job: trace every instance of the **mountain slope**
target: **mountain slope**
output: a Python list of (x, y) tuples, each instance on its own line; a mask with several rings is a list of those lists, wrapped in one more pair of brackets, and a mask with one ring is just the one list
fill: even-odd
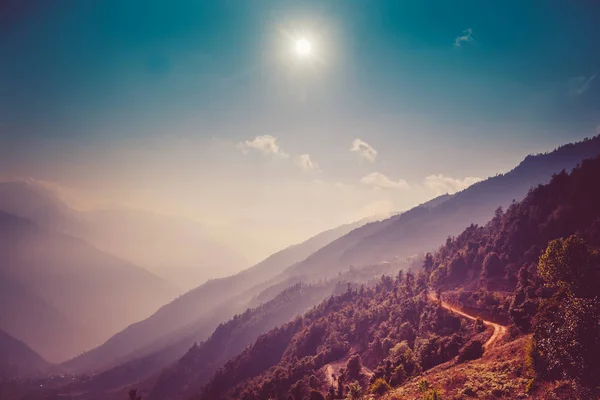
[(34, 222), (39, 226), (42, 227), (60, 231), (67, 231), (75, 228), (77, 224), (77, 219), (76, 212), (68, 207), (48, 190), (40, 185), (26, 181), (8, 181), (4, 182), (0, 182), (0, 210), (10, 214), (24, 218)]
[[(370, 287), (348, 288), (340, 295), (327, 299), (301, 317), (261, 335), (254, 343), (220, 369), (199, 392), (197, 399), (284, 399), (291, 395), (295, 399), (309, 398), (311, 391), (326, 392), (337, 378), (340, 383), (336, 390), (338, 398), (345, 398), (348, 393), (347, 385), (356, 380), (361, 387), (386, 376), (399, 382), (456, 356), (462, 347), (478, 334), (472, 323), (462, 322), (459, 317), (452, 315), (436, 303), (427, 303), (424, 291), (423, 281), (410, 273), (398, 279), (384, 277), (375, 285)], [(333, 380), (329, 372), (338, 364), (347, 365), (347, 371), (339, 373)]]
[(0, 329), (0, 378), (21, 377), (43, 373), (49, 366), (44, 360), (24, 343), (16, 339)]
[[(369, 265), (396, 258), (401, 258), (432, 249), (473, 222), (484, 222), (490, 218), (497, 207), (523, 197), (531, 187), (548, 181), (553, 173), (572, 168), (583, 159), (600, 154), (600, 136), (589, 140), (564, 146), (548, 154), (529, 156), (509, 173), (490, 178), (452, 196), (444, 196), (382, 221), (368, 223), (355, 229), (313, 252), (306, 259), (298, 261), (280, 273), (269, 274), (261, 271), (270, 271), (268, 260), (233, 277), (208, 282), (157, 311), (152, 317), (121, 332), (101, 347), (78, 359), (72, 364), (76, 369), (106, 366), (135, 347), (148, 345), (157, 339), (188, 324), (209, 325), (222, 321), (243, 309), (247, 303), (241, 301), (237, 308), (221, 309), (217, 315), (206, 311), (205, 304), (224, 304), (246, 290), (249, 297), (272, 287), (278, 287), (273, 291), (273, 296), (283, 289), (300, 281), (306, 282), (334, 276), (352, 266)], [(150, 346), (155, 351), (165, 343)]]
[(136, 266), (96, 249), (82, 240), (37, 226), (33, 222), (0, 211), (0, 259), (4, 260), (0, 266), (0, 281), (4, 287), (0, 309), (0, 329), (23, 341), (46, 359), (53, 362), (61, 361), (97, 344), (132, 321), (145, 317), (160, 305), (172, 299), (176, 290), (159, 278)]
[(239, 271), (247, 265), (245, 259), (210, 237), (210, 233), (205, 227), (195, 221), (141, 210), (126, 208), (114, 208), (83, 212), (79, 212), (70, 208), (49, 190), (39, 183), (26, 181), (0, 182), (0, 210), (31, 220), (39, 226), (68, 234), (83, 239), (100, 249), (145, 268), (151, 272), (174, 283), (184, 291), (195, 287), (209, 279), (228, 275)]
[(247, 302), (260, 291), (253, 291), (252, 287), (276, 275), (292, 264), (303, 259), (320, 247), (362, 225), (365, 221), (360, 221), (323, 232), (299, 244), (289, 247), (274, 254), (256, 265), (233, 276), (209, 281), (195, 289), (188, 292), (156, 311), (151, 317), (130, 326), (111, 338), (107, 342), (83, 355), (65, 364), (69, 369), (77, 371), (104, 368), (155, 352), (184, 338), (189, 338), (187, 343), (202, 339), (212, 332), (218, 323), (226, 320), (247, 307)]
[(82, 213), (81, 217), (85, 223), (76, 234), (92, 243), (97, 247), (134, 263), (174, 283), (185, 291), (192, 289), (212, 278), (216, 278), (233, 274), (247, 266), (246, 260), (225, 246), (211, 238), (207, 228), (194, 221), (135, 209), (115, 208)]
[(492, 177), (475, 184), (432, 207), (417, 207), (387, 220), (366, 225), (333, 242), (285, 272), (288, 276), (320, 274), (325, 277), (334, 275), (352, 265), (356, 266), (373, 264), (398, 257), (403, 258), (420, 252), (429, 251), (450, 236), (460, 233), (464, 228), (472, 223), (484, 223), (492, 217), (495, 209), (499, 206), (507, 207), (514, 200), (520, 200), (525, 196), (531, 187), (548, 182), (552, 175), (564, 169), (570, 170), (585, 159), (594, 157), (600, 154), (600, 135), (594, 138), (563, 146), (550, 153), (528, 156), (515, 168), (506, 174)]
[[(356, 391), (380, 395), (439, 364), (451, 361), (437, 371), (445, 371), (442, 377), (434, 372), (424, 375), (444, 385), (446, 391), (464, 397), (515, 397), (519, 394), (533, 394), (535, 398), (550, 398), (536, 379), (551, 381), (568, 377), (573, 379), (568, 398), (597, 398), (598, 346), (600, 302), (597, 289), (600, 278), (600, 189), (597, 184), (600, 174), (600, 157), (583, 162), (569, 174), (563, 171), (552, 178), (550, 183), (533, 188), (521, 202), (512, 204), (505, 213), (499, 211), (485, 226), (471, 225), (459, 235), (446, 241), (435, 254), (425, 256), (423, 273), (397, 280), (384, 277), (375, 288), (351, 290), (339, 297), (327, 300), (306, 314), (302, 323), (295, 321), (270, 331), (219, 370), (199, 392), (198, 399), (225, 399), (304, 398), (313, 392), (337, 392), (338, 398), (345, 398), (352, 385)], [(479, 298), (477, 302), (496, 320), (508, 311), (515, 326), (508, 330), (498, 324), (474, 340), (472, 336), (485, 329), (484, 324), (475, 322), (469, 332), (452, 330), (466, 323), (454, 322), (445, 309), (455, 308), (431, 296), (428, 306), (425, 302), (427, 283), (446, 289), (485, 288), (472, 295)], [(412, 379), (405, 390), (399, 389), (395, 394), (409, 398), (440, 398), (439, 388)], [(544, 248), (560, 249), (553, 240), (571, 236), (575, 247), (552, 261), (547, 261), (548, 251), (540, 258)], [(485, 385), (456, 387), (469, 379), (458, 378), (460, 372), (478, 369), (489, 374)], [(519, 329), (526, 331), (534, 322), (534, 347), (522, 348), (530, 341), (524, 338), (506, 346), (500, 344), (520, 337)], [(507, 368), (515, 353), (525, 354), (530, 360), (517, 369)], [(328, 379), (332, 364), (346, 363), (347, 369), (338, 374), (338, 379)], [(547, 304), (557, 307), (571, 304), (566, 313), (553, 314)], [(463, 368), (463, 362), (479, 358), (489, 350), (490, 355)], [(596, 248), (589, 253), (576, 243), (584, 242)], [(495, 294), (487, 293), (485, 287), (500, 288), (503, 292)], [(457, 293), (459, 300), (470, 296), (462, 290)], [(547, 348), (550, 340), (562, 349)], [(579, 368), (584, 360), (591, 369)], [(514, 296), (506, 295), (506, 291), (516, 291)], [(485, 366), (494, 363), (497, 370)], [(493, 337), (497, 334), (504, 336), (499, 340)]]

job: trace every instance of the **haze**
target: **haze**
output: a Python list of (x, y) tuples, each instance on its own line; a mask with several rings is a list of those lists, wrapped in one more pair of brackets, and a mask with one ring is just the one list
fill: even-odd
[[(246, 267), (280, 249), (329, 228), (366, 217), (402, 211), (443, 193), (454, 193), (483, 178), (508, 170), (526, 155), (591, 135), (599, 124), (598, 53), (595, 39), (600, 33), (589, 5), (548, 3), (542, 8), (516, 1), (505, 2), (502, 8), (473, 1), (454, 13), (454, 6), (440, 1), (433, 14), (428, 4), (395, 1), (221, 2), (108, 1), (44, 3), (26, 1), (3, 6), (0, 28), (0, 172), (2, 180), (27, 179), (52, 187), (73, 208), (84, 211), (125, 206), (189, 219), (205, 225), (210, 236), (237, 252)], [(299, 39), (307, 55), (300, 58), (293, 49)]]

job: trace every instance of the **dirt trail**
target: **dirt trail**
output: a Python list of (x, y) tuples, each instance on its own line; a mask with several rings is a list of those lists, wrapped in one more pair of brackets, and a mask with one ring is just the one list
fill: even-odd
[[(501, 338), (506, 332), (507, 328), (504, 326), (481, 318), (484, 324), (487, 325), (492, 326), (494, 330), (492, 336), (488, 339), (484, 345), (486, 349)], [(478, 319), (478, 317), (468, 314), (442, 300), (441, 304), (443, 308), (453, 312), (469, 319), (474, 320)], [(438, 300), (434, 293), (428, 292), (428, 298), (436, 303)]]

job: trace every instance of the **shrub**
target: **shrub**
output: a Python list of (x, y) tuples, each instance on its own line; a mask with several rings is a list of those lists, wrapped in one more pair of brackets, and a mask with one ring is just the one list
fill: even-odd
[(358, 379), (360, 377), (360, 373), (362, 366), (361, 359), (359, 354), (355, 354), (349, 358), (346, 368), (350, 377), (354, 379)]
[(427, 391), (430, 387), (430, 386), (429, 382), (425, 379), (423, 379), (418, 382), (418, 387), (419, 391), (423, 393)]
[(358, 400), (361, 398), (362, 394), (362, 388), (358, 382), (354, 381), (349, 385), (348, 386), (347, 400)]
[(438, 390), (434, 389), (430, 389), (430, 390), (423, 394), (422, 400), (442, 400), (442, 397)]
[(321, 392), (317, 390), (313, 389), (312, 389), (310, 393), (309, 398), (311, 400), (325, 400), (325, 398)]
[(463, 347), (459, 353), (458, 358), (458, 362), (463, 362), (480, 358), (483, 354), (484, 350), (483, 347), (483, 343), (479, 340), (473, 340), (468, 343)]
[(528, 340), (526, 344), (524, 349), (525, 351), (525, 358), (524, 363), (528, 373), (532, 375), (535, 374), (536, 356), (536, 350), (534, 344), (532, 340)]
[(405, 369), (403, 365), (398, 365), (395, 369), (391, 377), (390, 383), (395, 386), (402, 384), (406, 379), (407, 375)]
[(474, 324), (475, 331), (477, 332), (481, 332), (485, 331), (486, 328), (484, 322), (483, 324), (483, 320), (479, 318), (478, 317)]
[(502, 274), (504, 269), (503, 263), (497, 253), (491, 251), (485, 258), (483, 263), (483, 267), (485, 276), (490, 277), (494, 277)]
[(380, 395), (380, 396), (388, 392), (391, 388), (389, 384), (383, 379), (379, 378), (371, 385), (370, 390), (371, 393), (376, 395)]
[(525, 390), (528, 395), (532, 393), (534, 391), (535, 387), (535, 378), (531, 378), (527, 383), (526, 385), (526, 389)]

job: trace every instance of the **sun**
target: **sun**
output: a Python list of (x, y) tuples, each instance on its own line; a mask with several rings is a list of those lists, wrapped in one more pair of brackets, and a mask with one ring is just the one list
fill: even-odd
[(297, 55), (301, 57), (308, 57), (312, 52), (312, 45), (310, 41), (308, 39), (304, 38), (300, 38), (295, 41), (294, 49)]

